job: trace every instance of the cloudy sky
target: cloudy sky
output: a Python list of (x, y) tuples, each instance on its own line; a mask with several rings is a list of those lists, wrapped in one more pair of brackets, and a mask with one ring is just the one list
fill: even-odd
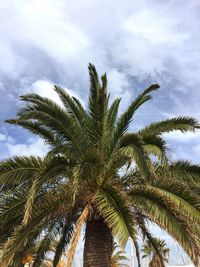
[[(17, 128), (4, 123), (4, 119), (13, 118), (20, 106), (19, 95), (29, 92), (36, 92), (57, 100), (52, 89), (52, 84), (57, 84), (67, 88), (71, 94), (78, 96), (85, 106), (88, 92), (88, 77), (87, 68), (88, 62), (94, 63), (100, 73), (107, 72), (109, 83), (109, 89), (113, 98), (117, 96), (123, 97), (122, 111), (140, 91), (156, 81), (161, 85), (160, 91), (154, 94), (154, 100), (150, 103), (146, 104), (136, 116), (133, 127), (137, 129), (149, 122), (179, 115), (193, 116), (200, 120), (199, 104), (200, 100), (200, 17), (200, 0), (145, 0), (135, 1), (125, 0), (121, 1), (115, 0), (104, 1), (96, 0), (0, 0), (0, 60), (0, 160), (15, 155), (44, 154), (47, 150), (42, 141)], [(172, 158), (187, 158), (196, 162), (200, 162), (200, 133), (192, 134), (184, 134), (177, 133), (166, 136), (172, 149)]]

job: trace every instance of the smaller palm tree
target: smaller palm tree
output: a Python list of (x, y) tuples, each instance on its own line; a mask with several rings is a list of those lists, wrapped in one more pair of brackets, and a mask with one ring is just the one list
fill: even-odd
[[(163, 266), (160, 262), (160, 258), (158, 254), (155, 250), (152, 244), (149, 240), (146, 240), (145, 245), (144, 243), (142, 251), (143, 253), (144, 254), (142, 258), (149, 258), (150, 261), (149, 266), (150, 267), (159, 267)], [(161, 257), (162, 257), (163, 262), (168, 262), (169, 252), (170, 252), (169, 248), (166, 247), (166, 245), (165, 241), (158, 238), (154, 238), (154, 244), (157, 248), (159, 252)]]
[(119, 248), (118, 244), (115, 241), (113, 244), (113, 249), (111, 261), (111, 267), (126, 267), (130, 266), (124, 263), (124, 262), (128, 261), (128, 259), (125, 252)]

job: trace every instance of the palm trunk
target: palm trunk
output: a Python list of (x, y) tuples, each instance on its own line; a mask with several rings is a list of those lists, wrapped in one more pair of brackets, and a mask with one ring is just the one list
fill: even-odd
[(113, 240), (111, 232), (107, 225), (103, 220), (104, 219), (99, 219), (91, 218), (91, 219), (87, 221), (86, 228), (85, 240), (84, 251), (84, 260), (83, 258), (84, 263), (83, 267), (111, 267), (111, 263), (112, 249)]

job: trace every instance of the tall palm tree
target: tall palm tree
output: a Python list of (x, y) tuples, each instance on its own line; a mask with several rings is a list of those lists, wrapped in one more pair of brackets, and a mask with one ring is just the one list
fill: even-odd
[[(167, 146), (163, 138), (163, 133), (174, 131), (194, 131), (200, 126), (195, 119), (187, 117), (179, 117), (153, 123), (136, 132), (127, 131), (137, 109), (151, 99), (151, 94), (160, 87), (156, 84), (152, 85), (137, 97), (122, 114), (118, 115), (120, 101), (119, 97), (109, 105), (109, 94), (107, 94), (107, 78), (105, 73), (100, 79), (94, 66), (89, 63), (90, 89), (88, 108), (84, 109), (80, 101), (58, 86), (54, 88), (63, 103), (61, 107), (50, 99), (42, 97), (36, 94), (21, 95), (21, 100), (25, 102), (25, 106), (19, 111), (16, 118), (6, 122), (26, 128), (32, 133), (44, 139), (49, 147), (49, 152), (44, 158), (32, 156), (28, 157), (14, 157), (0, 163), (0, 182), (1, 186), (0, 205), (0, 243), (2, 250), (0, 257), (0, 267), (17, 266), (28, 250), (37, 239), (43, 239), (37, 251), (33, 266), (39, 266), (48, 251), (52, 241), (55, 237), (59, 239), (55, 254), (53, 266), (57, 265), (64, 249), (68, 246), (68, 267), (72, 264), (73, 254), (85, 224), (84, 267), (111, 267), (113, 236), (117, 239), (122, 249), (130, 236), (135, 244), (139, 266), (141, 266), (137, 240), (137, 233), (140, 228), (144, 237), (148, 239), (154, 248), (163, 265), (162, 257), (148, 229), (148, 222), (152, 221), (164, 229), (179, 242), (197, 266), (200, 253), (199, 227), (200, 217), (199, 197), (200, 187), (200, 166), (186, 161), (170, 162), (167, 158)], [(156, 155), (157, 161), (151, 161), (151, 155)]]
[[(150, 244), (149, 240), (146, 240), (145, 244), (143, 246), (142, 250), (143, 254), (144, 254), (142, 258), (144, 258), (148, 257), (150, 261), (149, 267), (160, 267), (161, 264), (160, 263), (159, 258), (151, 243)], [(154, 238), (156, 244), (158, 249), (159, 249), (160, 255), (162, 255), (162, 260), (167, 263), (168, 262), (169, 252), (170, 252), (169, 248), (167, 248), (165, 241), (158, 238)]]

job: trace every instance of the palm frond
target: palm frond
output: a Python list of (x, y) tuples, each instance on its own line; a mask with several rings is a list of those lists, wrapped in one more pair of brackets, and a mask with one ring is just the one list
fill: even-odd
[(32, 214), (32, 210), (33, 208), (34, 202), (37, 192), (37, 191), (39, 188), (39, 181), (37, 178), (33, 183), (28, 193), (26, 202), (25, 206), (25, 210), (24, 215), (22, 222), (23, 224), (27, 225), (28, 221), (30, 218)]
[(82, 212), (76, 224), (75, 228), (70, 244), (70, 246), (67, 253), (67, 267), (71, 267), (72, 266), (72, 262), (76, 247), (77, 247), (77, 244), (80, 237), (81, 231), (83, 225), (89, 217), (90, 209), (89, 205), (87, 205)]
[(141, 267), (140, 254), (140, 252), (138, 243), (136, 239), (132, 239), (134, 244), (136, 255), (138, 267)]
[(13, 119), (5, 121), (10, 124), (13, 124), (21, 126), (26, 129), (30, 131), (32, 133), (37, 135), (43, 139), (44, 139), (45, 143), (46, 143), (51, 146), (56, 146), (56, 147), (62, 144), (61, 139), (57, 134), (51, 131), (50, 130), (48, 127), (46, 127), (40, 123), (37, 123), (39, 122), (29, 120), (27, 121), (15, 119)]
[[(163, 199), (167, 204), (167, 201), (169, 201), (168, 210), (170, 207), (170, 205), (176, 208), (180, 213), (186, 217), (188, 217), (191, 221), (200, 223), (200, 210), (189, 203), (185, 200), (184, 201), (184, 196), (182, 193), (182, 198), (177, 192), (176, 194), (177, 191), (173, 193), (164, 189), (159, 188), (148, 185), (145, 186), (135, 186), (135, 187), (131, 192), (131, 194), (136, 195), (140, 195), (144, 197), (146, 197), (146, 196), (150, 199), (156, 200)], [(186, 200), (187, 198), (187, 193), (186, 195)], [(180, 187), (179, 190), (181, 190)]]
[(179, 160), (179, 161), (172, 162), (172, 163), (166, 166), (162, 166), (160, 167), (158, 166), (156, 170), (158, 174), (166, 175), (168, 177), (176, 180), (181, 181), (194, 186), (199, 186), (200, 184), (200, 165), (196, 164), (192, 164), (191, 162), (183, 160)]
[(134, 218), (132, 214), (131, 210), (126, 201), (123, 195), (118, 192), (117, 191), (117, 190), (112, 187), (105, 187), (107, 188), (96, 193), (94, 197), (94, 203), (99, 213), (104, 219), (107, 224), (112, 231), (114, 236), (116, 236), (121, 246), (124, 247), (129, 237), (135, 238), (136, 234), (136, 232), (134, 226)]
[(26, 225), (24, 224), (20, 224), (16, 227), (15, 227), (13, 232), (8, 240), (3, 244), (2, 248), (2, 252), (0, 256), (0, 265), (3, 267), (9, 266), (18, 250), (24, 245), (25, 245), (27, 241), (29, 236), (42, 224), (46, 225), (45, 220), (49, 215), (53, 216), (54, 212), (56, 214), (59, 209), (59, 207), (63, 205), (63, 203), (67, 202), (70, 200), (66, 198), (66, 194), (62, 194), (61, 190), (58, 195), (57, 196), (54, 192), (53, 197), (48, 197), (46, 196), (44, 201), (41, 205), (41, 202), (35, 204), (37, 204), (37, 205), (34, 209), (33, 215)]
[(55, 85), (55, 87), (54, 89), (59, 96), (65, 107), (67, 112), (72, 116), (73, 116), (76, 118), (80, 125), (84, 125), (84, 120), (86, 119), (87, 115), (82, 106), (80, 102), (79, 104), (76, 100), (75, 102), (75, 98), (69, 95), (64, 89), (60, 87)]
[(192, 226), (188, 224), (187, 219), (178, 213), (170, 202), (165, 199), (161, 198), (154, 200), (142, 195), (135, 195), (132, 199), (132, 203), (135, 208), (143, 211), (147, 217), (169, 233), (172, 237), (176, 239), (181, 246), (183, 247), (186, 252), (191, 258), (195, 264), (198, 262), (199, 250), (198, 240), (195, 236), (195, 229), (192, 229)]
[(147, 228), (145, 224), (145, 221), (142, 215), (140, 214), (138, 214), (137, 219), (140, 227), (142, 231), (144, 237), (146, 237), (153, 248), (158, 257), (160, 267), (165, 267), (164, 262), (164, 261), (161, 251), (160, 252), (159, 247), (156, 241), (156, 238), (152, 236), (152, 235)]
[(143, 144), (141, 139), (136, 135), (132, 133), (127, 133), (121, 138), (120, 147), (120, 148), (124, 149), (122, 150), (124, 155), (135, 161), (136, 164), (139, 169), (144, 176), (148, 181), (150, 178), (150, 174), (147, 162), (148, 159), (143, 150)]
[(53, 221), (53, 224), (49, 226), (47, 230), (45, 235), (40, 242), (36, 252), (36, 255), (33, 262), (33, 267), (40, 267), (42, 262), (44, 259), (46, 254), (50, 249), (51, 244), (55, 239), (57, 235), (59, 230), (58, 231), (58, 227)]
[(53, 267), (56, 267), (61, 257), (64, 250), (69, 243), (73, 235), (74, 231), (73, 219), (72, 221), (70, 217), (68, 218), (67, 218), (64, 226), (62, 230), (61, 236), (56, 246), (55, 253), (53, 261)]
[(142, 136), (143, 146), (144, 151), (149, 154), (152, 154), (158, 157), (159, 160), (165, 160), (167, 157), (166, 153), (168, 149), (168, 148), (164, 139), (159, 136), (153, 135), (145, 135), (147, 136)]
[(41, 164), (42, 166), (42, 158), (33, 156), (29, 157), (15, 157), (1, 162), (0, 165), (0, 181), (1, 187), (14, 186), (22, 182), (26, 182), (31, 179), (34, 179), (34, 176), (37, 175), (37, 174), (40, 169)]
[(116, 128), (115, 137), (114, 136), (115, 144), (119, 138), (126, 132), (131, 121), (132, 117), (134, 113), (142, 104), (151, 99), (151, 97), (149, 94), (149, 93), (158, 89), (159, 87), (158, 83), (153, 85), (150, 86), (150, 87), (143, 91), (143, 93), (138, 96), (130, 105), (126, 111), (122, 114), (118, 120)]
[(69, 114), (61, 107), (51, 100), (47, 98), (41, 97), (36, 94), (28, 94), (30, 95), (21, 96), (21, 99), (26, 102), (28, 102), (28, 104), (18, 112), (18, 120), (23, 121), (31, 120), (35, 120), (39, 123), (46, 127), (54, 133), (58, 134), (61, 139), (65, 141), (69, 141), (73, 142), (77, 149), (80, 150), (80, 145), (81, 147), (80, 141), (84, 139), (84, 142), (87, 143), (87, 140), (84, 138), (84, 134), (80, 126), (74, 118), (74, 117)]
[(189, 117), (177, 117), (175, 118), (169, 119), (154, 123), (150, 124), (150, 125), (139, 131), (139, 134), (143, 136), (148, 135), (158, 135), (164, 133), (166, 133), (179, 130), (179, 131), (184, 132), (191, 131), (195, 131), (198, 127), (199, 129), (199, 124), (197, 120), (193, 118)]

